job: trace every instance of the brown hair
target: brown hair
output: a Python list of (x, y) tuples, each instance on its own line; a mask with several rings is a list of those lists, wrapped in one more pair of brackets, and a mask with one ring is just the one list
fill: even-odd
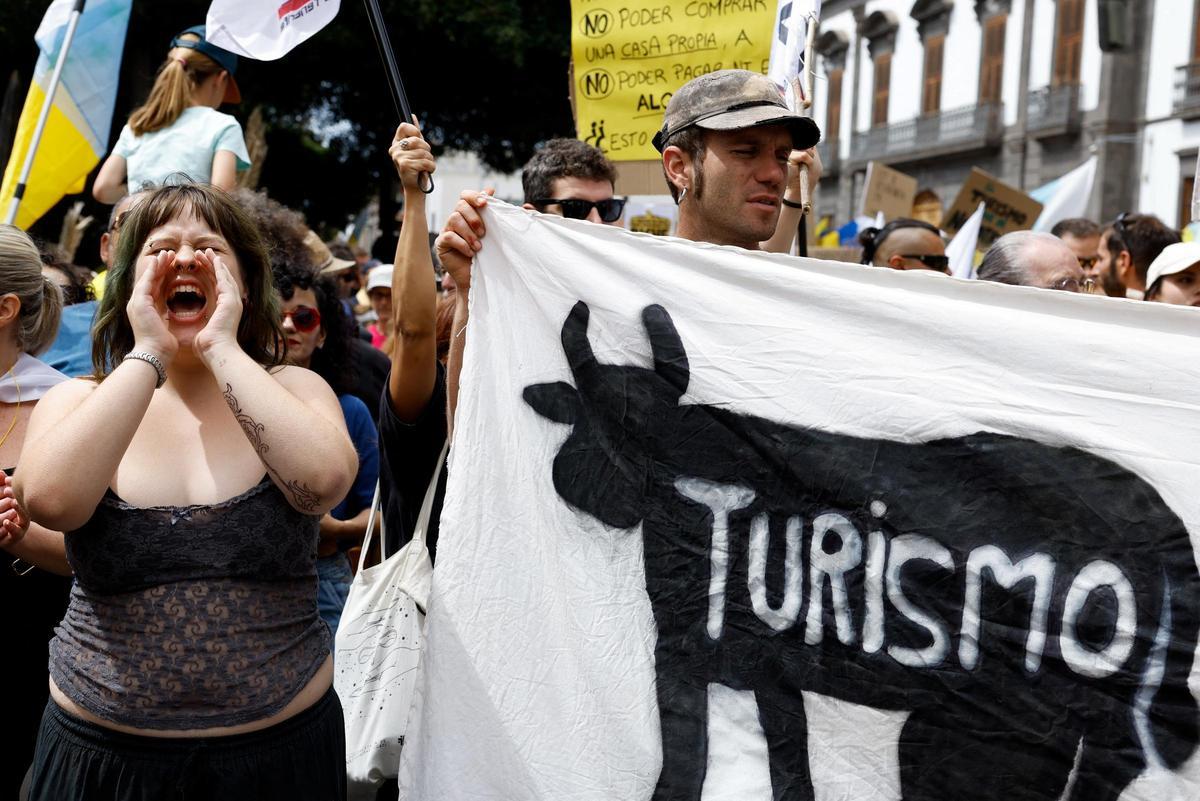
[(522, 168), (522, 183), (525, 202), (535, 204), (551, 196), (554, 181), (561, 178), (576, 178), (599, 182), (606, 181), (615, 186), (616, 174), (615, 166), (606, 158), (601, 150), (579, 139), (557, 138), (546, 142)]
[[(705, 129), (693, 126), (684, 129), (673, 135), (664, 144), (664, 148), (671, 146), (677, 147), (690, 156), (693, 167), (693, 184), (690, 189), (693, 198), (700, 198), (703, 190), (703, 177), (702, 164), (706, 149)], [(677, 205), (680, 201), (681, 189), (675, 185), (668, 175), (664, 163), (663, 172), (669, 191)]]
[(11, 225), (0, 224), (0, 294), (14, 294), (20, 303), (17, 332), (18, 344), (22, 352), (36, 355), (46, 350), (56, 338), (62, 309), (62, 299), (58, 287), (42, 274), (42, 264), (38, 248), (26, 233)]
[(151, 231), (179, 216), (189, 214), (207, 223), (228, 242), (239, 263), (246, 292), (237, 338), (243, 350), (265, 368), (283, 364), (285, 342), (279, 322), (279, 306), (267, 253), (255, 225), (229, 194), (206, 184), (189, 183), (162, 187), (149, 193), (124, 219), (116, 257), (108, 273), (105, 289), (93, 331), (92, 356), (96, 379), (101, 379), (133, 349), (134, 335), (125, 310), (134, 284), (139, 252)]
[(1157, 217), (1149, 214), (1132, 213), (1120, 216), (1105, 230), (1106, 246), (1114, 261), (1123, 250), (1129, 252), (1132, 264), (1140, 280), (1145, 281), (1150, 265), (1166, 246), (1182, 241), (1179, 233), (1170, 228)]
[[(206, 55), (192, 48), (177, 47), (170, 50), (166, 60), (159, 69), (148, 99), (131, 114), (128, 123), (133, 133), (138, 136), (165, 128), (173, 124), (192, 103), (192, 96), (195, 89), (212, 76), (223, 71), (222, 67)], [(195, 34), (185, 34), (179, 38), (199, 41), (200, 37)]]

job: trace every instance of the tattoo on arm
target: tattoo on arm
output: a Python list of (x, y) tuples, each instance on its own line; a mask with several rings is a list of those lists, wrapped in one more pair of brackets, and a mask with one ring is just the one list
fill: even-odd
[(266, 458), (270, 446), (263, 440), (265, 425), (257, 422), (241, 409), (240, 404), (233, 392), (231, 385), (227, 383), (223, 396), (236, 418), (244, 433), (266, 467), (291, 494), (296, 507), (305, 512), (314, 513), (320, 502), (319, 496), (300, 481), (283, 479)]

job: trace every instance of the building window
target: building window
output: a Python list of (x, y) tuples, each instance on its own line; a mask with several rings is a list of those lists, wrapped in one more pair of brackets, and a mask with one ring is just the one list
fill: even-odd
[(844, 33), (830, 30), (820, 35), (815, 44), (816, 50), (820, 54), (827, 77), (826, 118), (823, 139), (829, 142), (835, 142), (839, 139), (842, 104), (844, 68), (849, 44), (848, 38)]
[(1079, 83), (1083, 32), (1084, 0), (1058, 0), (1057, 11), (1055, 50), (1052, 86), (1074, 85)]
[(1191, 221), (1191, 209), (1194, 189), (1195, 187), (1195, 178), (1194, 173), (1181, 177), (1181, 189), (1179, 201), (1178, 229), (1182, 229), (1188, 225)]
[(877, 11), (866, 17), (859, 31), (868, 40), (868, 50), (874, 65), (871, 112), (871, 127), (885, 126), (888, 121), (888, 108), (891, 58), (899, 25), (895, 16), (889, 12)]
[(979, 95), (980, 104), (1000, 102), (1002, 86), (1005, 40), (1008, 14), (998, 14), (987, 18), (983, 25), (983, 43)]
[(842, 88), (844, 69), (832, 69), (828, 74), (827, 120), (823, 139), (833, 142), (838, 140), (839, 136), (842, 102)]
[(940, 109), (940, 100), (942, 79), (944, 35), (930, 36), (925, 42), (925, 57), (923, 73), (922, 103), (921, 110), (923, 115), (936, 114)]
[(890, 82), (890, 68), (891, 52), (877, 56), (874, 61), (873, 101), (871, 123), (873, 127), (886, 125), (888, 120), (888, 105)]

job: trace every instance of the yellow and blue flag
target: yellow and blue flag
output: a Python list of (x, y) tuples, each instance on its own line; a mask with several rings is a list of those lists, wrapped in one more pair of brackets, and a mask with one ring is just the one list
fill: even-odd
[[(82, 192), (88, 175), (107, 151), (121, 60), (133, 0), (91, 0), (85, 6), (65, 62), (52, 107), (31, 170), (15, 223), (18, 227), (28, 228), (65, 195)], [(74, 0), (53, 0), (35, 35), (40, 53), (18, 125), (14, 145), (0, 185), (0, 220), (6, 217), (33, 138), (36, 123), (44, 103), (55, 64), (59, 58)]]

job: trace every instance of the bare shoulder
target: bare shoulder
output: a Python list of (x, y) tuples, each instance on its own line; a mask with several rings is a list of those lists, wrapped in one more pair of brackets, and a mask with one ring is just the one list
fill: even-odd
[(39, 402), (38, 406), (69, 406), (81, 402), (93, 392), (100, 384), (93, 378), (87, 377), (85, 378), (73, 378), (58, 384), (48, 390)]
[(51, 388), (38, 400), (31, 415), (30, 432), (35, 433), (51, 428), (76, 409), (98, 387), (98, 382), (91, 378), (75, 378), (58, 384)]

